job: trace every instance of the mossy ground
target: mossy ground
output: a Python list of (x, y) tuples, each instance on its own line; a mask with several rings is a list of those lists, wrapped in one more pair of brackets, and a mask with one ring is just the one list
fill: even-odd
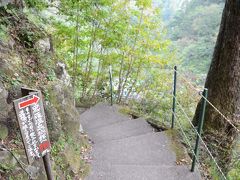
[(187, 152), (186, 147), (184, 147), (184, 146), (181, 141), (180, 142), (181, 137), (178, 132), (177, 130), (171, 129), (166, 131), (165, 132), (165, 133), (170, 140), (171, 144), (170, 145), (171, 149), (175, 152), (176, 156), (176, 163), (179, 164), (188, 164), (192, 161), (191, 160)]
[(142, 116), (142, 114), (134, 110), (133, 110), (127, 106), (123, 106), (119, 108), (119, 112), (126, 115), (131, 116), (133, 118), (137, 118)]
[(87, 161), (88, 153), (90, 149), (90, 147), (87, 138), (83, 135), (79, 136), (79, 138), (77, 142), (74, 140), (64, 135), (61, 135), (61, 136), (57, 142), (52, 146), (52, 160), (53, 158), (55, 164), (53, 168), (56, 173), (56, 179), (67, 178), (73, 179), (74, 178), (83, 178), (88, 174), (90, 167)]
[(176, 163), (179, 164), (188, 164), (192, 161), (191, 160), (186, 150), (186, 149), (180, 140), (181, 138), (181, 136), (179, 135), (177, 130), (170, 129), (164, 124), (160, 121), (156, 119), (152, 118), (148, 116), (145, 116), (139, 112), (135, 110), (133, 110), (127, 106), (122, 106), (124, 107), (119, 108), (119, 112), (123, 114), (128, 115), (132, 117), (142, 117), (146, 119), (157, 131), (165, 131), (165, 133), (168, 137), (169, 138), (171, 143), (170, 145), (171, 149), (175, 152), (176, 156)]
[(119, 112), (123, 114), (127, 115), (134, 119), (141, 117), (147, 120), (147, 122), (151, 125), (158, 131), (163, 131), (169, 129), (169, 128), (166, 124), (159, 120), (143, 113), (140, 113), (142, 112), (129, 108), (131, 107), (126, 106), (122, 106), (119, 108)]

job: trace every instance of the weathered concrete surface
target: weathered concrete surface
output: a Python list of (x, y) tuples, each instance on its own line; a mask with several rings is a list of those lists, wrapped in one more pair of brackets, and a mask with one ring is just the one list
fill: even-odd
[(173, 153), (168, 145), (168, 140), (166, 136), (162, 133), (149, 133), (143, 135), (107, 142), (94, 145), (93, 148), (94, 148), (92, 157), (94, 161), (100, 162), (101, 161), (106, 161), (111, 163), (120, 164), (126, 164), (149, 165), (175, 165), (175, 160), (176, 158), (174, 153)]
[(93, 142), (92, 159), (92, 169), (86, 180), (197, 180), (201, 179), (199, 172), (191, 173), (190, 168), (186, 165), (176, 165), (176, 156), (174, 152), (171, 148), (171, 142), (164, 132), (154, 132), (151, 126), (142, 119), (130, 119), (129, 117), (119, 113), (116, 107), (111, 107), (105, 104), (101, 103), (81, 114), (81, 118), (84, 130), (86, 131)]
[(189, 172), (189, 168), (185, 166), (154, 166), (132, 165), (125, 165), (123, 164), (117, 165), (102, 163), (96, 163), (93, 165), (93, 169), (89, 177), (87, 177), (87, 180), (193, 180), (200, 179), (200, 177), (194, 173)]
[(88, 133), (89, 137), (94, 140), (94, 143), (106, 142), (107, 141), (121, 139), (133, 136), (141, 135), (141, 134), (153, 132), (153, 128), (143, 119), (140, 118), (135, 120), (121, 121), (121, 122), (95, 129), (89, 130)]
[(129, 120), (130, 118), (119, 113), (117, 109), (108, 105), (103, 103), (100, 103), (98, 104), (92, 108), (91, 108), (81, 115), (83, 116), (79, 117), (81, 118), (81, 123), (83, 127), (86, 132), (91, 129), (98, 128), (116, 123), (119, 123), (120, 121)]

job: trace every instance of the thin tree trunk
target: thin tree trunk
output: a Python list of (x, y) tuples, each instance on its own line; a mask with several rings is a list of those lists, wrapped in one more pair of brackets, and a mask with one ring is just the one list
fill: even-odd
[[(102, 65), (102, 61), (103, 60), (99, 59), (97, 71), (97, 77), (96, 77), (94, 90), (92, 94), (92, 98), (90, 99), (94, 99), (95, 96), (98, 88), (100, 76), (101, 74), (100, 75)], [(103, 51), (103, 49), (101, 46), (100, 54), (102, 55)]]
[[(79, 39), (78, 35), (79, 31), (79, 10), (80, 12), (79, 6), (79, 2), (78, 4), (77, 14), (76, 25), (76, 35), (74, 45), (75, 47), (74, 52), (73, 67), (73, 83), (72, 81), (73, 91), (74, 96), (75, 98), (76, 86), (75, 88), (76, 84), (77, 72), (78, 56), (78, 47)], [(51, 44), (50, 49), (52, 49), (52, 51), (50, 52), (54, 53), (53, 45), (54, 44), (50, 43)], [(52, 38), (50, 38), (50, 42), (52, 42)], [(75, 106), (75, 99), (74, 97), (74, 102), (73, 102)]]
[(91, 90), (92, 90), (91, 81), (92, 83), (91, 78), (92, 67), (93, 61), (93, 57), (94, 49), (95, 49), (94, 45), (96, 38), (97, 27), (95, 27), (94, 30), (93, 38), (92, 43), (92, 50), (90, 55), (89, 64), (87, 75), (86, 82), (87, 82), (86, 87), (90, 86), (89, 87), (88, 92), (85, 94), (88, 96), (90, 96)]
[(122, 80), (122, 75), (124, 63), (124, 53), (123, 53), (120, 65), (119, 75), (118, 80), (119, 78), (118, 87), (118, 96), (117, 101), (119, 102), (120, 95), (121, 95), (122, 84), (123, 78)]
[(142, 61), (140, 61), (139, 66), (138, 65), (136, 76), (127, 94), (125, 100), (127, 100), (132, 92), (132, 91), (136, 84), (138, 79), (138, 77), (141, 71)]
[(85, 69), (83, 80), (82, 94), (81, 98), (84, 99), (85, 97), (87, 85), (88, 84), (89, 74), (91, 63), (90, 61), (92, 60), (91, 55), (92, 57), (93, 46), (95, 39), (96, 29), (93, 23), (92, 28), (92, 37), (89, 43), (89, 47), (87, 57), (86, 63), (87, 62)]
[[(125, 76), (125, 79), (122, 85), (121, 84), (122, 89), (121, 87), (120, 97), (119, 95), (118, 100), (119, 104), (121, 102), (124, 91), (125, 88), (130, 74), (133, 67), (134, 59), (133, 55), (130, 53), (128, 53), (128, 55), (130, 54), (130, 61), (128, 67), (127, 72)], [(138, 32), (136, 34), (134, 41), (133, 46), (131, 50), (133, 53), (135, 50), (135, 49), (138, 39), (140, 31), (141, 30), (139, 30), (142, 23), (143, 17), (143, 9), (142, 9), (140, 17), (140, 20), (138, 26)]]

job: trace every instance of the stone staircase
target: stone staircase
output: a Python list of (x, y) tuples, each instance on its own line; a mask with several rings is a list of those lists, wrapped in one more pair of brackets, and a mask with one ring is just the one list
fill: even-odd
[(85, 112), (81, 116), (81, 123), (85, 131), (93, 142), (93, 148), (91, 153), (92, 159), (91, 165), (92, 167), (91, 171), (86, 180), (197, 180), (201, 179), (200, 173), (198, 171), (191, 173), (189, 165), (176, 165), (176, 155), (170, 146), (171, 140), (166, 136), (165, 132), (155, 132), (153, 128), (142, 118), (132, 119), (129, 117), (118, 112), (118, 108), (114, 106), (112, 107), (103, 103), (99, 103)]

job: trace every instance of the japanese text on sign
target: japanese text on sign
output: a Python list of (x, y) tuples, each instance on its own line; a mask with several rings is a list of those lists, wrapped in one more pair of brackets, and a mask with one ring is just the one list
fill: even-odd
[(32, 95), (26, 96), (24, 97), (15, 101), (14, 102), (15, 108), (17, 115), (20, 128), (25, 148), (29, 163), (31, 164), (34, 160), (43, 156), (48, 152), (50, 151), (50, 145), (46, 123), (42, 100), (41, 99), (41, 93), (39, 92), (34, 92), (30, 94)]

